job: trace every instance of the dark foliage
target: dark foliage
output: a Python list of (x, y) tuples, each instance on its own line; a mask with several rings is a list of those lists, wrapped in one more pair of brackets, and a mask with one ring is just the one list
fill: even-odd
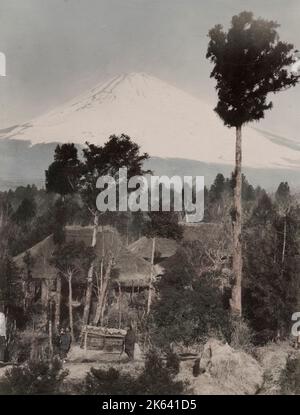
[(272, 103), (267, 101), (267, 94), (275, 93), (296, 85), (300, 77), (289, 73), (288, 68), (295, 62), (294, 45), (280, 41), (277, 30), (279, 26), (276, 22), (253, 17), (253, 13), (245, 11), (232, 17), (230, 29), (226, 33), (221, 25), (217, 25), (209, 31), (209, 43), (206, 57), (214, 64), (214, 68), (210, 75), (217, 80), (216, 88), (218, 92), (219, 101), (215, 110), (228, 127), (239, 127), (246, 123), (263, 118), (265, 111), (272, 108)]
[(34, 199), (30, 199), (26, 198), (24, 199), (23, 199), (13, 216), (13, 219), (15, 222), (20, 224), (25, 223), (31, 220), (35, 217), (37, 208), (36, 204)]
[(184, 389), (183, 383), (174, 380), (174, 368), (171, 369), (167, 368), (163, 361), (156, 352), (152, 351), (148, 355), (145, 363), (145, 367), (140, 375), (135, 377), (127, 373), (123, 373), (113, 368), (106, 370), (92, 368), (86, 379), (84, 389), (86, 394), (97, 395), (174, 395), (183, 393)]
[(178, 355), (174, 352), (173, 351), (169, 351), (167, 354), (166, 363), (166, 367), (172, 374), (176, 375), (179, 373), (180, 367), (180, 359)]
[(49, 363), (45, 361), (30, 361), (25, 365), (13, 367), (14, 368), (7, 370), (4, 378), (0, 384), (0, 390), (2, 394), (23, 395), (47, 395), (59, 393), (61, 384), (68, 374), (68, 371), (62, 369), (62, 363), (58, 360), (54, 360), (53, 362)]
[(282, 217), (269, 197), (264, 193), (253, 210), (253, 214), (244, 230), (245, 249), (244, 262), (244, 272), (245, 278), (244, 282), (243, 299), (245, 315), (250, 323), (255, 333), (256, 342), (262, 343), (276, 338), (278, 334), (283, 338), (289, 334), (291, 316), (296, 308), (299, 289), (298, 278), (300, 265), (299, 261), (298, 230), (298, 220), (299, 214), (298, 209), (292, 208)]
[(107, 370), (100, 369), (96, 369), (92, 368), (90, 372), (87, 375), (85, 382), (85, 394), (92, 395), (129, 395), (134, 393), (135, 385), (135, 380), (128, 374), (121, 374), (117, 369), (111, 368)]
[(143, 234), (151, 238), (156, 237), (169, 238), (177, 240), (181, 239), (183, 235), (183, 228), (179, 225), (178, 220), (178, 215), (173, 212), (163, 212), (149, 212), (148, 216), (144, 222), (144, 226), (142, 230)]
[(90, 209), (95, 210), (96, 198), (99, 192), (96, 187), (96, 183), (99, 177), (109, 175), (113, 177), (117, 180), (119, 169), (123, 167), (127, 167), (127, 175), (128, 179), (133, 176), (143, 174), (143, 162), (149, 158), (147, 153), (140, 154), (140, 147), (128, 136), (123, 134), (120, 136), (112, 135), (106, 143), (102, 146), (86, 143), (86, 148), (83, 149), (84, 162), (83, 173), (79, 187), (80, 193), (85, 203)]
[(173, 258), (168, 264), (168, 268), (160, 280), (156, 285), (156, 289), (159, 294), (158, 300), (153, 305), (152, 315), (154, 320), (154, 329), (156, 341), (162, 346), (168, 345), (172, 342), (182, 342), (187, 345), (204, 339), (212, 331), (222, 333), (228, 336), (229, 324), (229, 320), (228, 311), (224, 310), (222, 295), (218, 287), (217, 279), (217, 275), (211, 272), (199, 275), (199, 269), (197, 261), (200, 257), (199, 252), (199, 246), (195, 243), (183, 249), (179, 250)]
[(54, 156), (54, 161), (45, 172), (46, 180), (46, 191), (57, 193), (63, 196), (76, 192), (78, 184), (82, 171), (82, 164), (78, 158), (77, 149), (73, 143), (66, 143), (68, 144), (57, 145)]
[(281, 387), (281, 393), (284, 395), (300, 395), (300, 357), (292, 356), (288, 358), (286, 366), (284, 370), (282, 371), (280, 379)]

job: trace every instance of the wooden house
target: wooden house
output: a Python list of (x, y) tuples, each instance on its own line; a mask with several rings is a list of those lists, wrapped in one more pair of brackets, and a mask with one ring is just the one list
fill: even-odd
[[(172, 239), (164, 238), (157, 237), (155, 241), (155, 262), (157, 263), (175, 254), (178, 247), (178, 242)], [(139, 257), (147, 261), (151, 261), (152, 251), (152, 239), (144, 236), (139, 239), (128, 246), (128, 250)]]
[[(106, 256), (108, 252), (112, 252), (115, 258), (114, 271), (114, 277), (111, 284), (113, 289), (118, 293), (125, 291), (133, 293), (148, 288), (151, 271), (151, 264), (125, 247), (117, 231), (110, 227), (99, 227), (97, 235), (97, 243), (95, 248), (96, 258), (99, 259)], [(24, 261), (26, 253), (29, 252), (33, 261), (31, 272), (33, 282), (40, 293), (40, 299), (45, 306), (51, 297), (55, 299), (55, 294), (57, 287), (57, 279), (58, 271), (51, 263), (51, 259), (56, 248), (53, 239), (53, 234), (46, 238), (25, 252), (20, 254), (14, 258), (16, 264), (20, 269), (25, 267)], [(80, 227), (82, 226), (67, 226), (65, 230), (65, 238), (66, 242), (83, 242), (87, 246), (91, 246), (93, 226)], [(85, 280), (83, 280), (79, 292), (82, 298), (76, 298), (77, 302), (83, 301), (83, 297), (82, 293), (85, 288)]]
[(126, 330), (112, 328), (89, 326), (85, 326), (82, 331), (80, 339), (80, 347), (85, 349), (92, 350), (99, 350), (108, 353), (121, 353), (123, 349), (123, 346), (126, 333)]

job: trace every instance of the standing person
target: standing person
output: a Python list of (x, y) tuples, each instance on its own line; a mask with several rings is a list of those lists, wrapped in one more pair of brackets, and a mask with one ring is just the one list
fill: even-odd
[(2, 304), (0, 304), (0, 362), (4, 362), (5, 357), (6, 343), (6, 320), (4, 312), (4, 308)]
[(67, 355), (70, 349), (72, 340), (69, 329), (61, 329), (59, 343), (59, 354), (64, 363), (66, 360)]
[(124, 348), (125, 352), (128, 356), (130, 361), (134, 360), (134, 351), (136, 340), (136, 336), (134, 331), (132, 325), (130, 325), (127, 331), (124, 341)]

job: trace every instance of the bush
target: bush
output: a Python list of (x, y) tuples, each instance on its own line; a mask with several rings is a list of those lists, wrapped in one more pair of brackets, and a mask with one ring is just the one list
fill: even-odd
[(180, 360), (177, 354), (171, 351), (167, 354), (166, 367), (173, 375), (177, 375), (179, 373), (180, 367)]
[(85, 389), (85, 394), (92, 395), (128, 395), (133, 394), (135, 379), (131, 375), (127, 374), (122, 374), (117, 370), (113, 368), (106, 370), (92, 368), (86, 377), (84, 391)]
[(152, 339), (158, 347), (164, 347), (172, 343), (182, 343), (186, 346), (205, 341), (212, 333), (219, 333), (219, 337), (223, 338), (228, 336), (229, 328), (229, 312), (223, 307), (223, 297), (219, 285), (220, 274), (216, 272), (203, 272), (199, 278), (199, 270), (201, 266), (197, 267), (194, 263), (199, 255), (200, 248), (195, 243), (193, 247), (187, 247), (178, 251), (176, 255), (169, 260), (164, 275), (156, 284), (156, 288), (159, 295), (153, 305), (151, 314), (152, 320)]
[(55, 359), (51, 364), (45, 361), (30, 361), (26, 365), (15, 367), (6, 371), (4, 379), (0, 382), (0, 390), (2, 394), (13, 395), (47, 395), (59, 393), (61, 384), (68, 374), (68, 370), (62, 370), (62, 363), (58, 360)]
[(184, 388), (184, 384), (180, 382), (174, 380), (174, 375), (173, 370), (169, 370), (163, 362), (158, 353), (154, 351), (150, 351), (147, 356), (144, 369), (141, 375), (137, 379), (137, 384), (136, 393), (144, 395), (174, 395), (178, 394), (183, 393)]
[(28, 329), (21, 331), (17, 330), (14, 334), (8, 348), (9, 350), (9, 360), (21, 364), (27, 362), (31, 360), (46, 360), (49, 356), (48, 350), (49, 346), (48, 336), (42, 333), (37, 330), (35, 331), (32, 329)]
[(280, 380), (281, 386), (281, 393), (285, 395), (300, 395), (300, 357), (289, 357), (287, 361), (286, 368), (282, 372)]
[(84, 388), (85, 394), (94, 395), (173, 395), (183, 393), (184, 389), (184, 383), (174, 380), (174, 370), (175, 366), (173, 358), (173, 368), (167, 368), (157, 353), (152, 351), (147, 356), (144, 370), (139, 376), (135, 377), (129, 374), (123, 374), (113, 368), (107, 370), (96, 370), (93, 367), (86, 377)]
[(237, 349), (241, 349), (247, 352), (250, 352), (253, 348), (252, 340), (253, 338), (253, 334), (246, 321), (241, 318), (237, 317), (232, 317), (231, 320), (231, 327), (230, 344), (233, 348)]

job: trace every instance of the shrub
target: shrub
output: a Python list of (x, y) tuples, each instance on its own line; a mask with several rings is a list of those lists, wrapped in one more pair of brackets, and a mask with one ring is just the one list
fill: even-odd
[(46, 361), (30, 361), (26, 364), (22, 366), (17, 366), (6, 371), (4, 379), (0, 382), (0, 389), (2, 394), (23, 395), (47, 395), (59, 393), (61, 384), (68, 374), (68, 371), (62, 369), (62, 363), (58, 360), (55, 359), (51, 364)]
[(156, 288), (159, 295), (152, 308), (152, 338), (156, 345), (160, 347), (164, 347), (173, 342), (177, 343), (181, 342), (186, 346), (205, 341), (212, 331), (216, 333), (220, 333), (221, 338), (228, 334), (229, 324), (229, 315), (228, 310), (224, 310), (223, 299), (219, 284), (220, 274), (211, 271), (203, 272), (199, 278), (199, 270), (201, 266), (197, 267), (194, 263), (200, 254), (196, 244), (192, 247), (187, 247), (178, 251), (175, 257), (169, 260), (164, 275), (156, 284)]
[(174, 380), (174, 375), (173, 371), (168, 369), (156, 351), (150, 351), (147, 356), (144, 369), (140, 376), (137, 379), (137, 389), (135, 393), (145, 395), (174, 395), (183, 393), (184, 389), (184, 383)]
[(146, 359), (145, 366), (142, 372), (139, 376), (135, 377), (129, 374), (122, 374), (117, 369), (111, 368), (108, 370), (96, 369), (92, 368), (85, 379), (84, 390), (85, 394), (96, 395), (167, 395), (183, 393), (184, 387), (184, 383), (174, 380), (175, 359), (172, 360), (173, 367), (168, 369), (157, 353), (152, 351), (148, 355)]
[(177, 354), (171, 351), (170, 350), (168, 354), (167, 352), (166, 368), (174, 375), (176, 375), (179, 373), (180, 367), (180, 360)]
[(281, 386), (281, 394), (288, 395), (292, 394), (299, 395), (300, 393), (300, 357), (289, 357), (285, 368), (282, 372), (280, 380)]
[(90, 372), (86, 376), (84, 389), (86, 394), (91, 395), (129, 395), (135, 393), (133, 392), (135, 380), (131, 375), (127, 374), (122, 374), (117, 370), (113, 368), (106, 370), (91, 368)]
[(29, 329), (20, 331), (16, 330), (11, 338), (10, 343), (8, 347), (9, 353), (9, 360), (21, 364), (27, 362), (31, 360), (46, 360), (49, 356), (47, 350), (49, 346), (48, 335), (38, 330)]
[(241, 349), (247, 352), (250, 352), (253, 348), (252, 340), (253, 338), (253, 334), (246, 321), (238, 317), (232, 317), (231, 320), (231, 327), (230, 344), (233, 348), (237, 349)]

